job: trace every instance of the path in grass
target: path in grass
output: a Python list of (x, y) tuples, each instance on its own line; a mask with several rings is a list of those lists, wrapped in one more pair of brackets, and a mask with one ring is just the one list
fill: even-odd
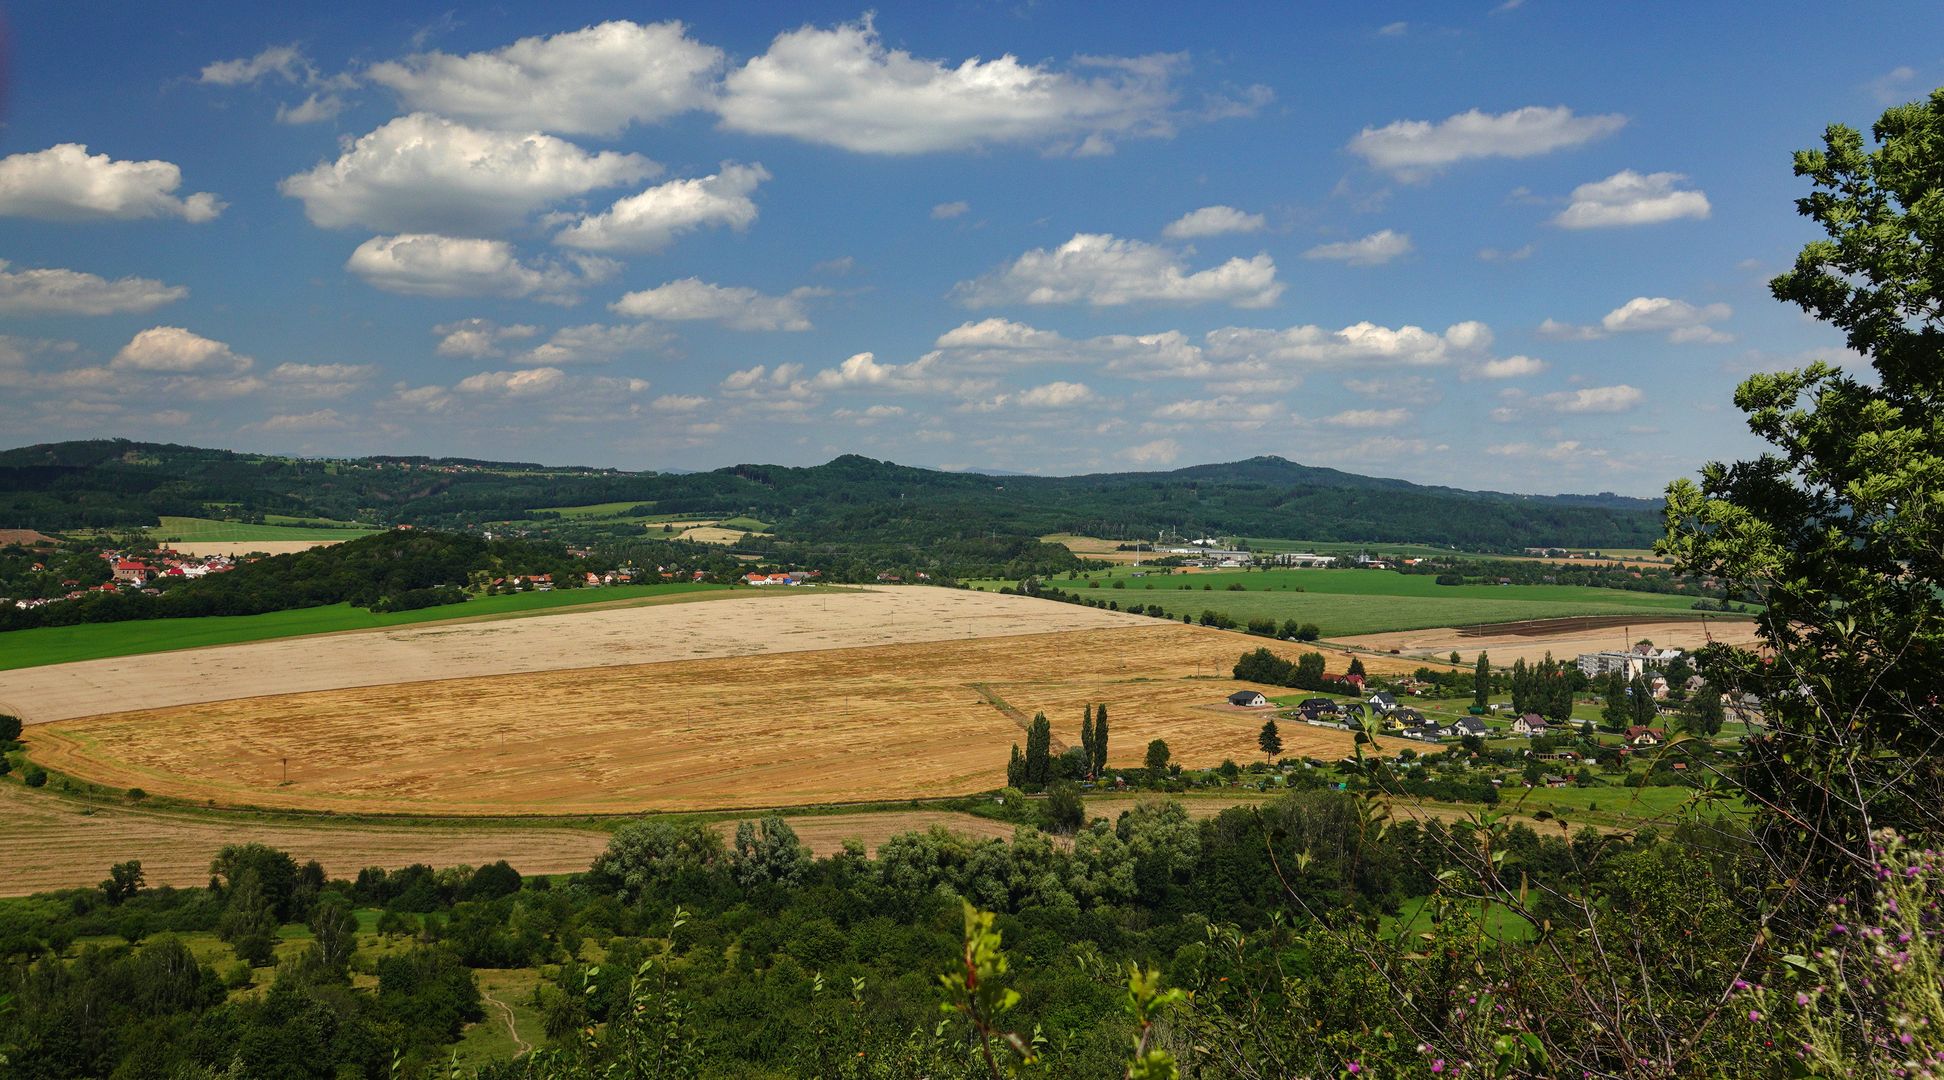
[(477, 598), (460, 604), (381, 614), (342, 604), (250, 615), (138, 620), (0, 632), (0, 671), (55, 664), (344, 631), (380, 629), (421, 623), (544, 614), (561, 609), (596, 604), (670, 602), (729, 594), (729, 587), (702, 583), (673, 583), (524, 593)]

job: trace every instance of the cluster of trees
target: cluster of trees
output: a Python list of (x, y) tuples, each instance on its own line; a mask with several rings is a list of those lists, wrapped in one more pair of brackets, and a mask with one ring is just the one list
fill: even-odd
[(1516, 713), (1536, 713), (1557, 723), (1570, 719), (1575, 695), (1587, 688), (1587, 678), (1575, 664), (1556, 661), (1548, 651), (1538, 664), (1528, 666), (1522, 658), (1516, 659), (1509, 675), (1511, 703)]
[[(1243, 655), (1233, 668), (1233, 676), (1238, 680), (1309, 690), (1343, 693), (1356, 693), (1354, 685), (1332, 678), (1326, 678), (1326, 659), (1320, 652), (1305, 652), (1292, 662), (1266, 648), (1259, 648)], [(1361, 661), (1353, 657), (1349, 670), (1350, 674), (1363, 675)]]
[(1058, 781), (1088, 780), (1100, 776), (1105, 772), (1110, 736), (1107, 704), (1085, 706), (1079, 745), (1070, 747), (1057, 756), (1052, 753), (1052, 737), (1050, 723), (1043, 713), (1037, 713), (1028, 726), (1026, 746), (1023, 752), (1018, 744), (1013, 744), (1006, 772), (1008, 788), (1038, 793)]
[(1760, 603), (1760, 596), (1753, 590), (1731, 590), (1718, 583), (1710, 585), (1700, 577), (1683, 573), (1668, 566), (1643, 563), (1624, 564), (1586, 560), (1552, 563), (1533, 560), (1471, 559), (1436, 555), (1412, 565), (1399, 565), (1392, 570), (1397, 573), (1435, 576), (1438, 585), (1497, 584), (1534, 585), (1569, 585), (1648, 593), (1692, 596), (1713, 601)]

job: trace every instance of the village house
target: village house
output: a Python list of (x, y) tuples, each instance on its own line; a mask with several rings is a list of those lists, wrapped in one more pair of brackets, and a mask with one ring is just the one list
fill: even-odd
[(1269, 705), (1268, 701), (1264, 695), (1257, 691), (1244, 690), (1235, 692), (1228, 697), (1228, 703), (1233, 706), (1248, 708), (1260, 708)]
[(1649, 748), (1661, 745), (1667, 740), (1666, 729), (1637, 725), (1627, 728), (1624, 738), (1628, 745), (1638, 748)]
[(1510, 726), (1511, 733), (1518, 736), (1531, 737), (1545, 734), (1548, 728), (1548, 721), (1537, 713), (1526, 713), (1514, 720)]

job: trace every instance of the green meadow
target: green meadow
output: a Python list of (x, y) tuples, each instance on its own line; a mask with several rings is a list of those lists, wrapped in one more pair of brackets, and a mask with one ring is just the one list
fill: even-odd
[[(1692, 614), (1693, 597), (1562, 585), (1438, 585), (1432, 576), (1369, 570), (1305, 569), (1163, 573), (1163, 569), (1122, 566), (1073, 577), (1047, 579), (1046, 585), (1094, 599), (1117, 601), (1122, 608), (1157, 605), (1175, 618), (1215, 609), (1242, 624), (1258, 617), (1316, 623), (1325, 637), (1575, 616), (1636, 616), (1646, 619), (1680, 618)], [(1002, 582), (975, 582), (981, 588), (996, 589)]]
[(268, 515), (265, 525), (195, 517), (161, 516), (160, 525), (147, 530), (155, 541), (206, 542), (349, 540), (384, 530), (347, 522)]
[(727, 586), (682, 582), (522, 593), (476, 598), (460, 604), (381, 614), (344, 603), (251, 615), (138, 620), (28, 629), (0, 633), (0, 670), (350, 630), (370, 629), (458, 619), (539, 614), (558, 609), (596, 603), (694, 595), (691, 599), (706, 599), (705, 594), (729, 591)]

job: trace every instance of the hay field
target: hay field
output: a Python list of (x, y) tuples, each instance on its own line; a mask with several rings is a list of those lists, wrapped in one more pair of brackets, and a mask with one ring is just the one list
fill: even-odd
[(294, 553), (336, 545), (356, 536), (319, 540), (286, 539), (282, 540), (182, 541), (165, 542), (165, 546), (182, 554), (200, 558), (219, 555), (233, 557), (254, 554), (277, 555)]
[(716, 525), (701, 525), (684, 529), (676, 539), (709, 544), (731, 544), (737, 542), (745, 535), (761, 537), (771, 535), (762, 531), (723, 527)]
[(1570, 659), (1579, 653), (1623, 649), (1644, 638), (1662, 647), (1696, 648), (1710, 641), (1747, 645), (1756, 641), (1755, 622), (1746, 618), (1723, 617), (1668, 619), (1657, 620), (1647, 616), (1618, 625), (1586, 625), (1607, 620), (1561, 619), (1552, 624), (1516, 628), (1448, 627), (1336, 638), (1338, 644), (1387, 654), (1393, 648), (1403, 657), (1440, 658), (1455, 650), (1470, 660), (1481, 650), (1488, 653), (1494, 665), (1511, 665), (1517, 658), (1536, 663), (1549, 651), (1556, 658)]
[(454, 678), (1030, 633), (1151, 623), (1137, 616), (1019, 597), (934, 588), (837, 589), (746, 589), (702, 603), (567, 610), (532, 618), (433, 623), (319, 637), (264, 641), (179, 652), (126, 656), (0, 672), (0, 710), (17, 714), (30, 724), (136, 708), (148, 709), (229, 699)]
[[(29, 728), (29, 754), (48, 768), (122, 788), (227, 805), (453, 815), (616, 813), (812, 805), (961, 794), (1000, 786), (1009, 746), (1025, 739), (1016, 717), (1045, 708), (1059, 740), (1077, 739), (1082, 702), (1106, 702), (1111, 709), (1111, 765), (1137, 766), (1150, 739), (1164, 738), (1185, 765), (1251, 758), (1262, 716), (1220, 705), (1238, 684), (1227, 678), (1191, 678), (1197, 671), (1226, 673), (1242, 650), (1262, 642), (1239, 634), (1138, 618), (1103, 628), (1021, 634), (1043, 610), (1050, 619), (1107, 613), (1019, 598), (1029, 608), (1007, 613), (1012, 634), (813, 651), (773, 652), (632, 666), (531, 672), (230, 700), (95, 716)], [(1291, 752), (1339, 758), (1352, 746), (1348, 732), (1288, 731)], [(956, 603), (982, 604), (975, 593), (911, 590)], [(812, 605), (794, 603), (749, 609), (807, 611)], [(720, 615), (727, 601), (685, 608)], [(524, 623), (562, 624), (566, 616)]]
[(309, 824), (280, 824), (166, 813), (121, 805), (94, 807), (0, 782), (0, 895), (23, 895), (59, 888), (92, 887), (104, 878), (110, 864), (132, 859), (141, 861), (149, 885), (200, 886), (208, 882), (210, 861), (226, 844), (260, 842), (290, 851), (300, 862), (316, 858), (334, 876), (349, 877), (365, 866), (396, 868), (415, 863), (477, 866), (503, 858), (523, 873), (559, 873), (584, 871), (607, 844), (606, 832), (557, 826)]

